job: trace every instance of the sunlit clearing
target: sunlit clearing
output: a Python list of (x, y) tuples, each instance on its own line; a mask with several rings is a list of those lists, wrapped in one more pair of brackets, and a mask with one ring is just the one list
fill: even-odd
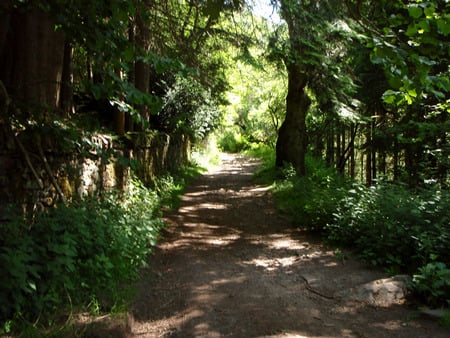
[(307, 247), (295, 240), (288, 238), (280, 237), (282, 238), (275, 238), (270, 240), (267, 244), (271, 249), (282, 249), (299, 250), (306, 249)]
[(297, 260), (298, 262), (298, 257), (294, 256), (290, 256), (292, 257), (286, 257), (277, 259), (257, 258), (254, 259), (249, 261), (244, 261), (243, 263), (247, 265), (253, 265), (257, 267), (261, 267), (268, 271), (274, 271), (280, 268), (284, 268), (293, 265)]
[(216, 167), (220, 162), (220, 151), (217, 146), (217, 141), (215, 135), (211, 134), (204, 140), (200, 144), (196, 144), (193, 149), (191, 154), (191, 158), (192, 162), (203, 168), (204, 168), (208, 171), (210, 171)]
[(207, 203), (201, 203), (193, 206), (189, 206), (181, 208), (179, 211), (181, 213), (191, 212), (194, 211), (198, 211), (202, 209), (211, 210), (225, 210), (229, 208), (229, 204), (208, 203)]

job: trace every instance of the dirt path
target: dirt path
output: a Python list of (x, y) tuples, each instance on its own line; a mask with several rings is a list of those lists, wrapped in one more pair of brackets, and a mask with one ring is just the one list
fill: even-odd
[(143, 279), (131, 314), (128, 319), (128, 336), (133, 337), (410, 337), (448, 337), (449, 333), (430, 320), (422, 317), (401, 304), (387, 307), (370, 305), (337, 296), (340, 292), (384, 276), (351, 259), (343, 262), (317, 240), (295, 228), (275, 212), (273, 201), (266, 187), (255, 185), (251, 178), (258, 165), (258, 161), (246, 159), (241, 156), (225, 155), (221, 166), (194, 181), (183, 197), (181, 208), (166, 218), (170, 225), (165, 238), (159, 246)]

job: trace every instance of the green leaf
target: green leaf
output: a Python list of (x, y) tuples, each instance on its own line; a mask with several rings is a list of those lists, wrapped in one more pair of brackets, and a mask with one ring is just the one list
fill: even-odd
[(434, 13), (435, 13), (435, 7), (433, 3), (430, 3), (430, 6), (426, 7), (424, 10), (424, 12), (427, 18), (432, 18)]
[(408, 28), (405, 33), (406, 36), (411, 37), (415, 36), (418, 32), (418, 30), (416, 26), (417, 25), (411, 24), (408, 27)]
[(408, 105), (411, 105), (413, 102), (412, 97), (407, 93), (405, 93), (404, 98), (405, 98)]
[(421, 20), (417, 25), (419, 34), (422, 34), (426, 32), (430, 32), (430, 25), (428, 21), (429, 20)]
[(446, 15), (446, 20), (442, 19), (440, 19), (436, 20), (436, 22), (439, 32), (445, 36), (446, 36), (450, 34), (450, 15), (448, 15), (447, 17)]
[(410, 88), (407, 92), (409, 96), (415, 98), (417, 97), (417, 93), (415, 88), (411, 89)]
[(431, 89), (430, 91), (438, 100), (442, 100), (445, 99), (445, 94), (440, 91), (435, 90)]
[(412, 6), (408, 8), (409, 15), (413, 18), (416, 19), (420, 18), (422, 16), (423, 12), (421, 8), (417, 6)]
[(29, 281), (28, 284), (29, 288), (34, 291), (37, 291), (37, 288), (35, 282), (31, 281)]
[(389, 104), (393, 104), (397, 101), (397, 97), (399, 93), (399, 92), (391, 90), (387, 90), (383, 95), (382, 98), (385, 103)]
[(206, 6), (203, 10), (203, 13), (208, 16), (211, 17), (212, 20), (216, 20), (218, 19), (223, 8), (223, 3), (219, 1), (209, 0), (207, 0)]

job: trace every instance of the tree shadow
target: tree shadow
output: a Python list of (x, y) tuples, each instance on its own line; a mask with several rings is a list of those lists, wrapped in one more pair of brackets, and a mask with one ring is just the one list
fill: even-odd
[(259, 163), (238, 157), (229, 157), (220, 169), (196, 179), (185, 193), (179, 210), (167, 215), (168, 227), (165, 238), (150, 261), (150, 266), (144, 273), (129, 321), (131, 337), (286, 337), (290, 336), (351, 337), (375, 336), (380, 337), (424, 337), (432, 330), (435, 337), (446, 337), (448, 333), (435, 327), (432, 322), (418, 318), (414, 312), (401, 304), (383, 308), (340, 299), (334, 295), (344, 287), (349, 288), (385, 276), (382, 272), (374, 270), (351, 258), (344, 262), (317, 239), (292, 226), (276, 212), (266, 187), (256, 185), (251, 178)]

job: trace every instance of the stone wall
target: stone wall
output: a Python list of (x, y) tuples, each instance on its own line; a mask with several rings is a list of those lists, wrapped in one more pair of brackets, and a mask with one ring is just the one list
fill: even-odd
[(137, 139), (129, 158), (136, 160), (139, 164), (135, 172), (142, 181), (147, 184), (151, 184), (156, 177), (166, 172), (173, 172), (190, 161), (190, 141), (188, 137), (182, 134), (174, 135), (170, 135), (161, 133), (150, 135)]
[(133, 135), (125, 142), (116, 142), (110, 135), (99, 134), (90, 136), (88, 144), (93, 145), (82, 150), (78, 149), (64, 150), (58, 137), (47, 135), (38, 136), (23, 132), (17, 136), (5, 125), (0, 125), (0, 222), (4, 217), (4, 211), (10, 205), (20, 205), (26, 210), (30, 210), (52, 206), (58, 201), (76, 196), (97, 195), (105, 191), (113, 189), (124, 189), (130, 175), (130, 164), (135, 168), (134, 173), (148, 185), (158, 176), (168, 171), (173, 171), (189, 161), (190, 147), (189, 139), (183, 135), (169, 135), (155, 132), (151, 133), (137, 133)]

